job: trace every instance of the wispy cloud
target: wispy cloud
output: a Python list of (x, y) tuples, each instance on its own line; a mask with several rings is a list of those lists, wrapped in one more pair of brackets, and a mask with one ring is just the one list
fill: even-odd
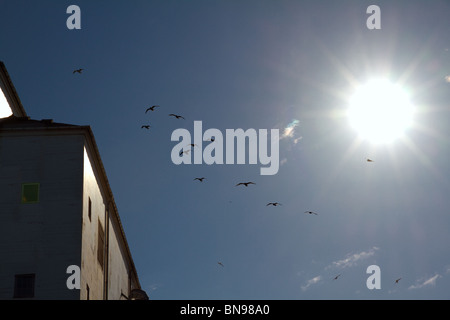
[(159, 284), (150, 284), (145, 287), (146, 292), (149, 294), (150, 294), (155, 291), (159, 289), (159, 288), (163, 286)]
[(318, 275), (320, 276), (317, 276), (313, 278), (308, 280), (305, 285), (301, 286), (301, 289), (304, 291), (306, 291), (310, 286), (319, 282), (322, 280), (322, 276)]
[(280, 136), (280, 140), (289, 138), (294, 142), (292, 143), (296, 144), (303, 138), (297, 134), (296, 129), (299, 125), (300, 124), (299, 120), (295, 119), (293, 119), (287, 126), (283, 128), (283, 132)]
[(350, 254), (349, 254), (343, 259), (332, 262), (329, 266), (326, 267), (326, 269), (333, 268), (331, 267), (344, 268), (351, 267), (357, 264), (359, 261), (372, 257), (379, 248), (377, 247), (373, 247), (367, 251), (363, 251), (358, 253)]
[(420, 280), (419, 279), (415, 285), (411, 285), (408, 289), (418, 289), (427, 286), (434, 286), (436, 283), (437, 279), (442, 277), (441, 275), (437, 274), (433, 276), (432, 277)]
[[(337, 269), (342, 269), (351, 267), (355, 266), (360, 262), (370, 257), (374, 256), (376, 252), (380, 249), (374, 246), (368, 250), (357, 253), (351, 254), (347, 254), (345, 258), (335, 261), (334, 261), (324, 268), (324, 270), (334, 269), (339, 268)], [(306, 281), (306, 283), (301, 287), (302, 291), (306, 291), (308, 289), (313, 285), (317, 284), (324, 279), (322, 275), (319, 275), (315, 277)], [(335, 274), (332, 276), (334, 277), (337, 275)]]

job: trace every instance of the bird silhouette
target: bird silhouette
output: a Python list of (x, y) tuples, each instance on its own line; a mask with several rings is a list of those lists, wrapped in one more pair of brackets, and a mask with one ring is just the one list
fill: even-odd
[(149, 129), (150, 127), (150, 125), (142, 125), (141, 128)]
[(266, 206), (272, 205), (273, 206), (281, 205), (281, 203), (275, 202), (269, 202)]
[(318, 213), (311, 211), (305, 211), (305, 213), (311, 214), (318, 215)]
[(367, 158), (367, 162), (374, 162), (374, 160)]
[(236, 185), (236, 186), (243, 185), (245, 185), (247, 188), (249, 184), (256, 184), (253, 182), (241, 182), (237, 184)]
[(186, 119), (184, 117), (179, 115), (173, 114), (169, 114), (169, 116), (172, 116), (178, 119), (182, 118), (180, 119)]
[(184, 153), (187, 154), (192, 150), (188, 149), (186, 150), (183, 151), (182, 149), (179, 154), (180, 156)]
[(200, 182), (204, 182), (202, 181), (206, 178), (205, 177), (197, 178), (199, 177), (193, 179), (195, 180), (199, 180)]
[(77, 69), (73, 71), (73, 74), (77, 73), (81, 74), (84, 69), (82, 68), (78, 69)]
[(333, 280), (337, 280), (341, 274), (339, 274), (333, 278)]
[(153, 106), (146, 109), (145, 113), (147, 113), (149, 111), (154, 111), (155, 109), (156, 108), (161, 106), (158, 105), (153, 105)]
[(221, 266), (224, 267), (224, 265), (220, 262), (217, 263)]
[(399, 278), (395, 280), (395, 283), (397, 283), (402, 279), (400, 278)]

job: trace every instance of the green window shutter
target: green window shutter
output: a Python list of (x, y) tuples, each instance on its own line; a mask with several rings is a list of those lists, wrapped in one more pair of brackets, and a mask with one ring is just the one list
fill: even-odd
[(21, 199), (22, 203), (38, 203), (39, 201), (39, 183), (23, 183), (22, 186), (22, 195)]

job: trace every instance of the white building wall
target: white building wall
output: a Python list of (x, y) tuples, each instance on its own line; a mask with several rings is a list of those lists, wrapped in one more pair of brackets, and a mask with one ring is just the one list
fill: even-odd
[[(122, 298), (121, 293), (129, 295), (129, 267), (126, 257), (126, 251), (124, 247), (123, 239), (119, 228), (112, 217), (113, 213), (104, 187), (101, 182), (100, 175), (93, 163), (93, 158), (90, 156), (89, 149), (84, 147), (83, 203), (82, 254), (81, 269), (81, 300), (87, 299), (87, 286), (89, 286), (89, 299), (93, 300), (104, 299), (107, 290), (107, 299), (112, 300), (118, 300)], [(105, 248), (109, 251), (104, 253), (105, 262), (103, 269), (97, 259), (98, 241), (98, 224), (100, 223), (104, 231), (105, 237)], [(91, 201), (91, 219), (88, 218), (89, 206), (89, 198)], [(109, 209), (109, 214), (108, 223), (105, 222), (107, 206)], [(104, 287), (107, 282), (107, 288)]]
[[(1, 132), (0, 139), (0, 299), (13, 299), (14, 275), (19, 274), (35, 273), (35, 299), (79, 299), (80, 292), (76, 290), (69, 290), (65, 284), (69, 275), (66, 272), (68, 265), (78, 265), (81, 257), (81, 214), (83, 146), (84, 140), (83, 135), (72, 135), (56, 136), (40, 134), (16, 134)], [(29, 182), (38, 182), (40, 186), (39, 203), (21, 204), (21, 184)]]
[[(81, 271), (81, 283), (80, 287), (82, 300), (87, 299), (87, 286), (89, 286), (89, 299), (94, 300), (100, 300), (104, 298), (103, 269), (97, 260), (98, 240), (98, 224), (100, 223), (106, 235), (105, 224), (105, 204), (104, 197), (101, 191), (99, 180), (95, 173), (87, 150), (84, 147), (83, 156), (84, 169), (83, 180), (83, 207), (82, 248)], [(89, 209), (89, 198), (91, 201), (91, 218), (88, 217)]]
[(109, 232), (109, 245), (110, 253), (108, 259), (109, 270), (108, 279), (108, 299), (115, 300), (124, 299), (122, 292), (127, 298), (129, 295), (130, 286), (129, 281), (129, 271), (126, 262), (126, 254), (123, 246), (123, 242), (120, 241), (120, 233), (119, 229), (115, 224), (112, 219), (110, 219)]
[[(118, 222), (114, 217), (116, 213), (110, 212), (111, 218), (105, 223), (106, 205), (112, 210), (116, 207), (107, 201), (111, 198), (96, 154), (91, 155), (87, 136), (81, 132), (65, 133), (49, 130), (20, 130), (0, 133), (0, 299), (13, 299), (14, 275), (36, 273), (35, 299), (87, 299), (87, 287), (89, 287), (89, 299), (104, 299), (105, 295), (104, 281), (106, 276), (108, 287), (108, 299), (122, 299), (121, 294), (129, 295), (130, 270), (134, 270), (130, 264), (128, 252)], [(36, 182), (40, 184), (40, 196), (39, 203), (21, 204), (21, 190), (22, 183)], [(69, 265), (79, 266), (81, 270), (80, 290), (68, 290), (66, 282), (70, 275), (66, 272)], [(109, 270), (106, 275), (97, 258), (98, 244), (98, 223), (102, 225), (105, 236), (105, 245), (110, 252), (104, 254), (105, 259), (104, 268)], [(133, 287), (137, 285), (135, 274), (131, 272)], [(88, 217), (89, 199), (91, 199), (91, 218)]]

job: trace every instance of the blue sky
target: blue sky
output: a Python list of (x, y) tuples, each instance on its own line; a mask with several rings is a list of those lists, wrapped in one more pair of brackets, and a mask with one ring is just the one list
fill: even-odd
[[(0, 58), (5, 64), (29, 117), (91, 126), (104, 163), (143, 289), (154, 299), (450, 299), (450, 171), (447, 159), (450, 153), (450, 84), (445, 78), (450, 75), (450, 4), (445, 1), (236, 1), (232, 0), (110, 1), (12, 1), (0, 0)], [(280, 129), (280, 169), (276, 175), (260, 175), (260, 164), (174, 165), (170, 151), (178, 143), (170, 140), (173, 130), (183, 127), (193, 133), (194, 121), (202, 121), (203, 129)], [(355, 85), (381, 76), (399, 84), (408, 91), (417, 111), (405, 136), (386, 145), (360, 141), (344, 114)], [(66, 7), (74, 4), (81, 8), (81, 30), (68, 30)], [(367, 6), (374, 4), (381, 8), (381, 30), (367, 29)], [(381, 289), (368, 290), (366, 268), (377, 264), (381, 271)], [(161, 105), (153, 112), (144, 113), (150, 105)], [(234, 186), (244, 181), (254, 181), (256, 185)], [(183, 115), (185, 120), (167, 116), (171, 113)], [(281, 202), (282, 206), (265, 206), (269, 202)], [(82, 74), (71, 73), (77, 68), (85, 68)], [(194, 177), (207, 177), (204, 182), (194, 181)], [(142, 124), (151, 124), (150, 130), (141, 129)], [(319, 215), (304, 214), (309, 209)]]

